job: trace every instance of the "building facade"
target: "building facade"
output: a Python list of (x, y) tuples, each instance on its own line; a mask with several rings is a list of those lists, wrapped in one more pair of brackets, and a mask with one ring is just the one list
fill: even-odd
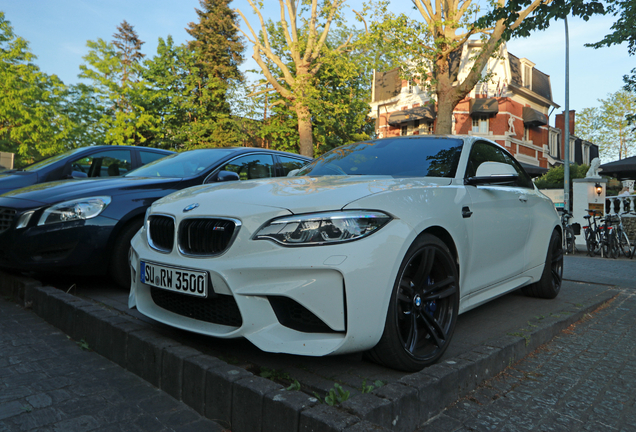
[[(538, 173), (563, 163), (564, 145), (562, 138), (564, 125), (563, 114), (556, 115), (555, 127), (549, 126), (549, 115), (559, 107), (553, 100), (550, 77), (536, 68), (534, 63), (525, 58), (519, 58), (508, 52), (503, 43), (498, 55), (490, 59), (482, 72), (483, 82), (477, 85), (456, 107), (453, 114), (453, 134), (482, 136), (498, 143), (507, 149), (527, 167), (536, 167)], [(375, 72), (370, 116), (376, 120), (376, 132), (379, 137), (425, 134), (431, 134), (435, 132), (436, 113), (434, 96), (425, 87), (401, 79), (399, 69), (386, 72)], [(570, 162), (588, 163), (598, 155), (598, 146), (574, 137), (574, 112), (570, 111)], [(463, 80), (473, 65), (474, 51), (480, 48), (481, 42), (470, 42), (464, 46), (462, 54), (451, 67), (458, 67), (458, 80)]]

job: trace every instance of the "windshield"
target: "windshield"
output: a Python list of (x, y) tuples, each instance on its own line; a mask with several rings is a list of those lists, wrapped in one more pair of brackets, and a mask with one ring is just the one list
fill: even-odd
[(188, 151), (169, 156), (147, 164), (125, 175), (124, 177), (154, 177), (181, 178), (194, 176), (202, 173), (222, 159), (233, 152), (231, 149), (202, 149)]
[(34, 171), (55, 163), (68, 157), (85, 149), (87, 147), (80, 147), (82, 148), (77, 148), (63, 153), (58, 155), (52, 156), (24, 167), (21, 169), (24, 171)]
[(396, 177), (454, 177), (457, 167), (463, 143), (462, 139), (434, 137), (400, 137), (362, 142), (341, 146), (327, 153), (314, 161), (298, 172), (296, 176), (309, 175), (313, 176), (334, 175), (386, 175)]

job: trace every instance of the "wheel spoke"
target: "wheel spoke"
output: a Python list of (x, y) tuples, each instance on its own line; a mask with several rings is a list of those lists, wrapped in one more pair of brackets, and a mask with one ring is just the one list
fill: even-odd
[(429, 248), (423, 251), (421, 255), (421, 260), (417, 269), (416, 273), (412, 279), (415, 287), (422, 287), (426, 280), (430, 274), (434, 262), (435, 256), (435, 249)]
[(441, 281), (425, 287), (426, 289), (422, 296), (424, 301), (429, 301), (441, 299), (448, 297), (454, 294), (456, 291), (455, 277), (450, 276), (445, 279)]
[(426, 325), (428, 329), (428, 332), (435, 341), (436, 346), (441, 347), (445, 340), (446, 340), (446, 336), (445, 332), (436, 320), (430, 315), (426, 313), (422, 313), (423, 320)]
[(404, 344), (405, 349), (413, 354), (419, 337), (419, 334), (417, 326), (417, 313), (413, 313), (409, 315), (409, 332)]

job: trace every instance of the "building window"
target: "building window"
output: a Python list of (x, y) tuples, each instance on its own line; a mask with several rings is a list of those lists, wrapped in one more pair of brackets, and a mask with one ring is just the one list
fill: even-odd
[(551, 131), (549, 137), (549, 152), (550, 156), (554, 157), (558, 157), (558, 134), (555, 132)]
[(405, 125), (401, 127), (401, 135), (404, 136), (408, 135), (408, 127), (409, 126)]
[(532, 88), (532, 66), (525, 64), (523, 66), (523, 86), (531, 90)]
[(418, 130), (420, 126), (420, 121), (418, 120), (414, 120), (414, 126), (413, 124), (414, 130)]
[(472, 132), (474, 133), (483, 134), (487, 134), (489, 129), (488, 124), (488, 119), (478, 118), (473, 118), (472, 121)]
[(582, 157), (583, 159), (582, 163), (586, 165), (589, 165), (590, 163), (590, 146), (588, 145), (582, 144), (583, 151), (582, 152)]

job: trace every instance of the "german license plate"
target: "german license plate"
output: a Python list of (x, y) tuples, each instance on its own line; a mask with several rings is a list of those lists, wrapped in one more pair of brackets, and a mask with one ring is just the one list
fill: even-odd
[(173, 267), (141, 261), (140, 264), (140, 281), (145, 284), (151, 285), (155, 287), (182, 293), (202, 297), (207, 297), (208, 291), (208, 273), (204, 271)]

